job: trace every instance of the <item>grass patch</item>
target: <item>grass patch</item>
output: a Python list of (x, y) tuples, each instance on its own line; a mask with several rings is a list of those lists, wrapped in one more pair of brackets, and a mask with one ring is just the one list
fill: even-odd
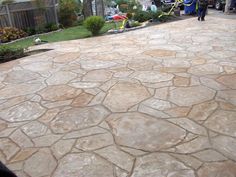
[[(65, 41), (72, 40), (89, 37), (92, 36), (90, 32), (83, 26), (81, 25), (82, 26), (71, 27), (55, 33), (49, 34), (47, 34), (40, 36), (40, 39), (44, 41), (48, 41), (49, 43), (54, 42)], [(20, 41), (14, 42), (10, 44), (6, 44), (6, 46), (13, 47), (19, 47), (26, 48), (35, 44), (33, 42), (33, 37), (31, 38), (25, 39)], [(100, 34), (102, 34), (113, 28), (114, 28), (114, 23), (110, 22), (111, 23), (106, 23), (102, 29), (101, 28)]]

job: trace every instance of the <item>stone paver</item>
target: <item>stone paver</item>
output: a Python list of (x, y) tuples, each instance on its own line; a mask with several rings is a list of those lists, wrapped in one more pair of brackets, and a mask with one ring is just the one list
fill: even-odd
[(78, 40), (69, 41), (35, 46), (31, 49), (39, 49), (44, 48), (52, 50), (6, 63), (0, 64), (0, 160), (16, 173), (20, 177), (168, 177), (236, 177), (236, 171), (236, 49), (236, 16), (225, 16), (220, 12), (216, 15), (210, 10), (205, 22), (199, 22), (194, 18), (163, 24), (125, 33)]

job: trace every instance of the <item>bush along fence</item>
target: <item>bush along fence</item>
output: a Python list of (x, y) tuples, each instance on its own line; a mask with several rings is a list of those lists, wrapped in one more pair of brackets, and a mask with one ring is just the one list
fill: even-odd
[(30, 28), (34, 29), (36, 28), (40, 28), (42, 24), (59, 24), (58, 19), (58, 0), (35, 0), (37, 1), (22, 2), (9, 4), (0, 6), (0, 28), (7, 27), (15, 27), (21, 29), (25, 29)]

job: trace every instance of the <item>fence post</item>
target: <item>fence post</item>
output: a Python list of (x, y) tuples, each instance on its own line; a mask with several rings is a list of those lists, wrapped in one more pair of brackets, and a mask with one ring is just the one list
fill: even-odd
[(12, 26), (13, 28), (13, 25), (10, 12), (8, 4), (6, 4), (6, 10), (8, 18), (8, 20), (11, 28)]
[(59, 28), (59, 23), (58, 19), (57, 8), (59, 2), (55, 3), (57, 2), (54, 0), (53, 1), (53, 5), (54, 13), (56, 24)]

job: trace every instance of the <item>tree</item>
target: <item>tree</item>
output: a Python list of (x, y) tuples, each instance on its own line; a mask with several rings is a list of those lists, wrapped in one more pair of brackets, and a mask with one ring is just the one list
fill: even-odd
[(231, 2), (230, 1), (232, 0), (226, 0), (225, 8), (225, 12), (224, 10), (225, 14), (228, 14), (229, 12), (229, 7)]
[(78, 2), (74, 0), (60, 0), (59, 5), (59, 16), (60, 22), (63, 26), (68, 27), (73, 25), (73, 24), (77, 19), (76, 13), (79, 7), (78, 4)]
[(104, 1), (102, 0), (97, 0), (95, 1), (96, 5), (96, 14), (97, 16), (101, 16), (104, 17)]
[(92, 8), (92, 1), (90, 0), (83, 0), (83, 14), (85, 18), (86, 18), (93, 15)]

